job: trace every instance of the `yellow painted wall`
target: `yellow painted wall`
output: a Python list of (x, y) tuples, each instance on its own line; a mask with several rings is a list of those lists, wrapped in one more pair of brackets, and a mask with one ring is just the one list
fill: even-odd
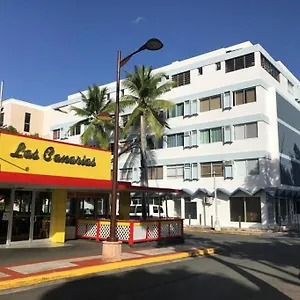
[[(108, 151), (99, 150), (92, 148), (81, 147), (76, 145), (52, 142), (47, 140), (35, 139), (25, 136), (13, 135), (0, 133), (0, 171), (17, 173), (59, 176), (109, 180), (111, 176), (111, 153)], [(84, 157), (91, 160), (95, 159), (96, 166), (77, 165), (78, 157), (82, 160)], [(12, 153), (15, 153), (20, 143), (24, 143), (26, 148), (26, 155), (23, 150), (18, 153), (22, 156), (20, 158), (12, 157)], [(55, 155), (60, 154), (60, 158), (63, 156), (68, 156), (74, 164), (62, 162), (55, 162)], [(50, 157), (50, 161), (46, 161), (45, 158), (49, 158), (49, 153), (44, 157), (45, 150), (48, 148), (49, 152), (49, 147), (53, 147), (54, 153)], [(32, 157), (32, 153), (36, 152), (38, 154)], [(27, 155), (27, 158), (23, 157)]]
[(119, 210), (119, 219), (122, 220), (129, 220), (130, 216), (130, 208), (131, 196), (129, 192), (120, 192)]
[(67, 190), (53, 190), (52, 196), (51, 207), (50, 228), (50, 238), (52, 242), (60, 243), (64, 243), (65, 241), (65, 232), (66, 214), (67, 194)]

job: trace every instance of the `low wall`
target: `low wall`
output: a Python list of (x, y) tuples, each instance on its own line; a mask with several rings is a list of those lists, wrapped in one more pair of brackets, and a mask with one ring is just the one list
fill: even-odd
[[(124, 220), (126, 221), (118, 220), (117, 223), (117, 236), (120, 241), (127, 243), (130, 245), (141, 242), (156, 241), (170, 238), (181, 237), (183, 238), (183, 219), (175, 218), (167, 218), (165, 219), (158, 219), (142, 221), (140, 220)], [(79, 238), (94, 239), (97, 241), (105, 240), (109, 237), (110, 229), (110, 220), (98, 220), (78, 219), (76, 226), (76, 236)]]

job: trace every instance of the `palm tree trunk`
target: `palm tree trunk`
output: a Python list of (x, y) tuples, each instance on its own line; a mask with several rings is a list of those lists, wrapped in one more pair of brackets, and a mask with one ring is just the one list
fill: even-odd
[[(146, 130), (144, 117), (143, 113), (140, 117), (140, 136), (141, 142), (140, 146), (141, 152), (140, 156), (141, 164), (141, 185), (147, 187), (148, 185), (148, 171), (147, 167), (146, 148)], [(148, 211), (147, 198), (148, 198), (146, 193), (142, 193), (142, 218), (145, 219), (147, 218), (147, 209)]]

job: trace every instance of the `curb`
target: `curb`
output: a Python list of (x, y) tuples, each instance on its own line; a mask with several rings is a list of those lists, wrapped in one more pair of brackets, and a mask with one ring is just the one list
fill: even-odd
[(241, 232), (223, 231), (206, 230), (196, 229), (184, 229), (184, 232), (196, 232), (203, 233), (220, 234), (236, 235), (247, 236), (261, 236), (269, 233), (248, 232)]
[(140, 266), (150, 264), (164, 262), (186, 258), (193, 257), (209, 255), (215, 254), (217, 248), (204, 248), (202, 249), (197, 249), (181, 252), (159, 256), (127, 260), (119, 262), (109, 263), (97, 266), (83, 267), (77, 269), (62, 271), (55, 271), (51, 273), (47, 274), (35, 275), (23, 278), (16, 278), (16, 279), (0, 281), (0, 291), (23, 287), (34, 285), (47, 282), (70, 278), (74, 278), (86, 275), (116, 270), (120, 269)]

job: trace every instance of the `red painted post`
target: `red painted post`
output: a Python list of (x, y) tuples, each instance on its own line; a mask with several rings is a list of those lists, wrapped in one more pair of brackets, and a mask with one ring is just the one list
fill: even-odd
[(130, 246), (134, 244), (134, 221), (130, 220), (129, 231), (129, 244)]
[(158, 241), (161, 237), (161, 220), (158, 220), (158, 239), (157, 237)]
[(96, 237), (96, 241), (99, 242), (100, 238), (99, 240), (100, 236), (100, 220), (98, 220), (97, 223)]

